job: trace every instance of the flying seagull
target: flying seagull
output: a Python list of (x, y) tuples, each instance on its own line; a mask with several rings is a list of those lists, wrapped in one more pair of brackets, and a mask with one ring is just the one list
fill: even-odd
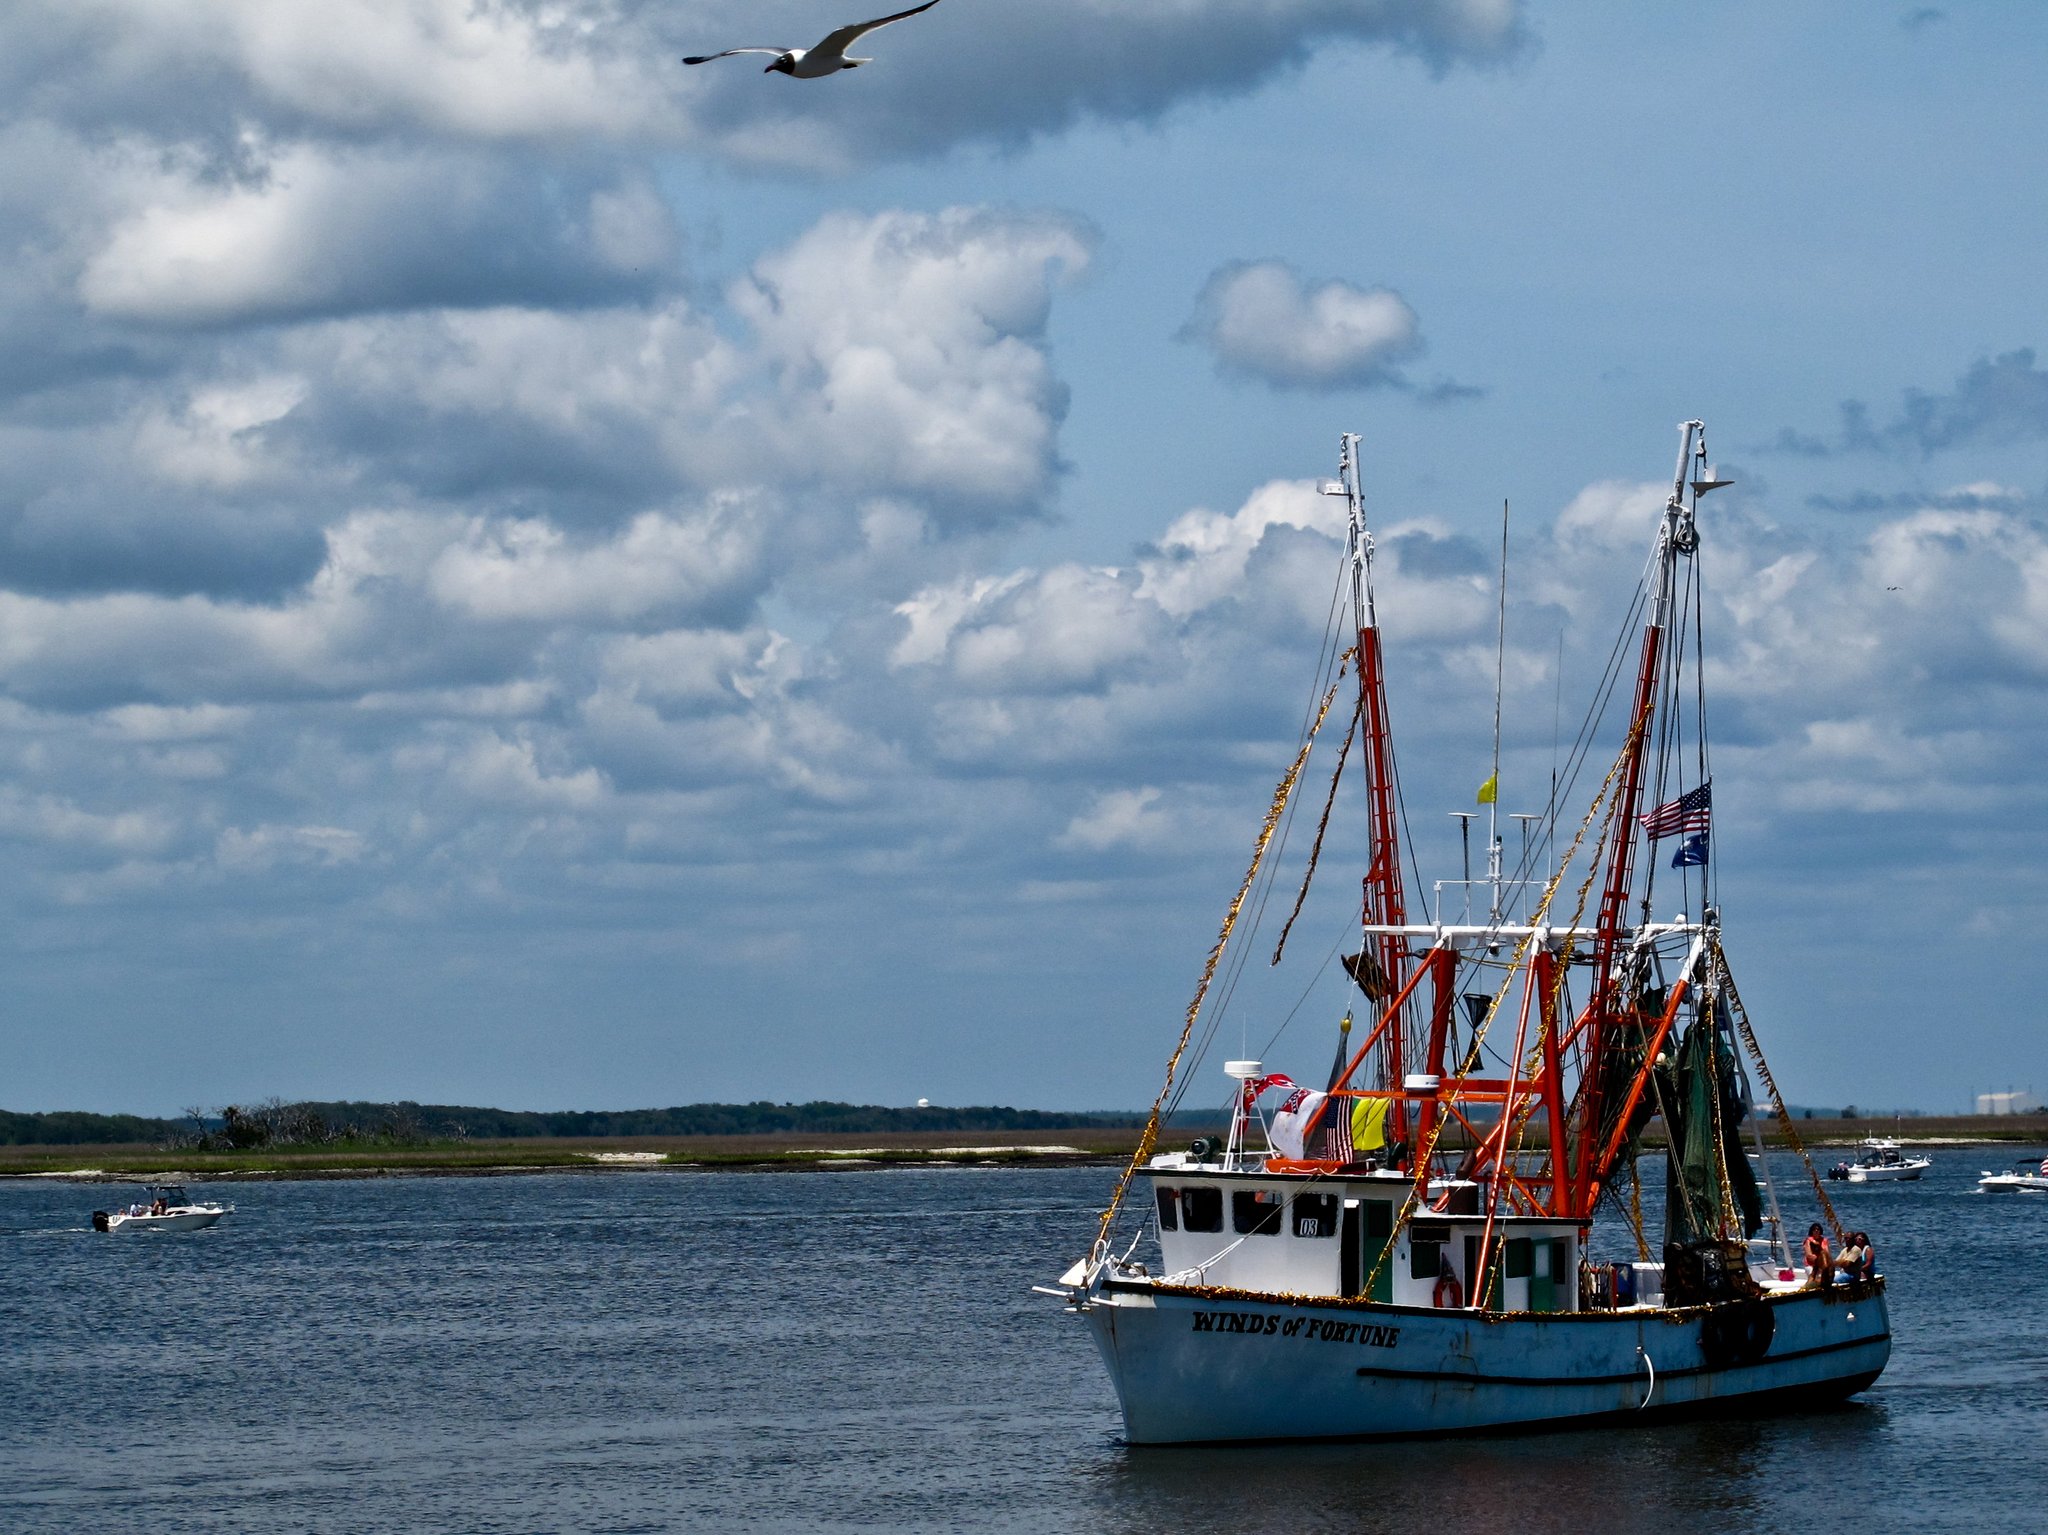
[(848, 57), (846, 50), (866, 33), (930, 9), (939, 0), (926, 0), (921, 4), (891, 15), (839, 28), (830, 33), (813, 48), (748, 47), (731, 49), (711, 55), (686, 57), (681, 61), (686, 65), (696, 65), (739, 54), (767, 54), (777, 56), (764, 72), (780, 72), (802, 79), (814, 79), (874, 61), (870, 59)]

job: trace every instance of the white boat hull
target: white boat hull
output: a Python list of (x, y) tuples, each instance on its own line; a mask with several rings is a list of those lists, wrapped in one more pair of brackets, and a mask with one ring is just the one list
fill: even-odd
[(214, 1225), (230, 1211), (219, 1207), (181, 1210), (161, 1215), (130, 1216), (125, 1214), (114, 1214), (109, 1217), (106, 1229), (110, 1232), (135, 1231), (172, 1231), (202, 1229)]
[(1098, 1289), (1082, 1308), (1121, 1400), (1127, 1440), (1136, 1444), (1436, 1435), (1604, 1418), (1707, 1410), (1738, 1400), (1747, 1405), (1845, 1397), (1874, 1382), (1889, 1358), (1891, 1336), (1881, 1280), (1871, 1284), (1799, 1291), (1747, 1303), (1739, 1325), (1726, 1307), (1708, 1308), (1499, 1316), (1368, 1303), (1298, 1300), (1115, 1282)]
[(1986, 1193), (2005, 1192), (2037, 1192), (2048, 1193), (2048, 1174), (1985, 1174), (1980, 1177), (1979, 1190)]
[(1891, 1181), (1918, 1181), (1931, 1162), (1926, 1159), (1894, 1165), (1863, 1167), (1851, 1165), (1846, 1175), (1846, 1180), (1852, 1183)]

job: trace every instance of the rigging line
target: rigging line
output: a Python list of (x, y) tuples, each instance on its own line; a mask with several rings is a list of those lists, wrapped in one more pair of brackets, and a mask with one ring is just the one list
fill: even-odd
[(1730, 1014), (1768, 1092), (1786, 1139), (1799, 1158), (1839, 1246), (1843, 1238), (1842, 1226), (1809, 1154), (1789, 1114), (1751, 1027), (1717, 936), (1710, 941), (1710, 951), (1726, 992)]
[[(1401, 840), (1407, 844), (1410, 872), (1415, 882), (1414, 888), (1418, 899), (1428, 887), (1423, 874), (1423, 867), (1407, 810), (1398, 763), (1389, 752), (1389, 775), (1401, 831)], [(1389, 722), (1388, 735), (1391, 741), (1392, 730)]]
[[(1580, 886), (1572, 919), (1567, 929), (1567, 936), (1559, 952), (1556, 969), (1557, 976), (1550, 1011), (1551, 1029), (1559, 1028), (1567, 1015), (1565, 1004), (1570, 965), (1577, 946), (1577, 934), (1592, 885), (1596, 882), (1604, 861), (1600, 852), (1606, 845), (1619, 800), (1617, 796), (1607, 802), (1600, 833), (1591, 856), (1586, 877)], [(1621, 754), (1610, 768), (1600, 790), (1575, 836), (1572, 846), (1549, 885), (1532, 928), (1547, 914), (1550, 901), (1567, 868), (1575, 857), (1593, 817), (1615, 787), (1616, 776), (1642, 733), (1644, 722), (1639, 718), (1632, 727)], [(1590, 1129), (1594, 1144), (1588, 1154), (1602, 1142), (1600, 1127), (1594, 1124)], [(1601, 978), (1595, 977), (1589, 1000), (1589, 1007), (1601, 991)], [(1486, 1029), (1482, 1027), (1474, 1038), (1474, 1064)], [(1497, 1011), (1501, 999), (1497, 996), (1486, 1021), (1490, 1026), (1493, 1011)], [(1533, 1103), (1524, 1116), (1520, 1128), (1524, 1129), (1534, 1109)], [(1566, 1147), (1553, 1146), (1552, 1157), (1563, 1156)], [(1582, 1061), (1575, 1055), (1573, 1064), (1583, 1066)], [(1561, 1094), (1563, 1084), (1561, 1075), (1557, 1087)], [(1539, 1030), (1538, 1051), (1544, 1037)], [(1522, 959), (1518, 950), (1517, 963)]]
[[(1217, 1001), (1213, 1013), (1218, 1025), (1230, 1010), (1250, 962), (1252, 942), (1259, 932), (1277, 877), (1277, 869), (1284, 851), (1294, 806), (1291, 802), (1250, 901), (1250, 914), (1245, 930), (1245, 939), (1230, 956), (1217, 991)], [(1196, 1061), (1202, 1059), (1216, 1032), (1213, 1026), (1205, 1035), (1202, 1047), (1196, 1053)]]
[[(1304, 715), (1297, 732), (1297, 745), (1309, 738), (1317, 727), (1317, 701), (1328, 683), (1342, 676), (1349, 657), (1355, 653), (1355, 647), (1346, 647), (1338, 626), (1338, 615), (1343, 606), (1348, 568), (1340, 567), (1333, 589), (1318, 653), (1314, 684), (1308, 694)], [(1298, 802), (1290, 802), (1255, 902), (1250, 933), (1256, 933), (1259, 928), (1290, 839)], [(1227, 1002), (1245, 962), (1240, 955), (1234, 975), (1227, 977), (1223, 1001)]]
[(1641, 1197), (1641, 1181), (1639, 1154), (1637, 1160), (1632, 1162), (1630, 1172), (1630, 1191), (1631, 1201), (1629, 1213), (1632, 1233), (1635, 1239), (1639, 1262), (1649, 1263), (1653, 1258), (1645, 1236)]
[(1496, 993), (1486, 1015), (1475, 1030), (1469, 1054), (1457, 1075), (1467, 1075), (1479, 1063), (1483, 1042), (1515, 973), (1523, 962), (1536, 929), (1543, 926), (1552, 901), (1593, 820), (1605, 807), (1601, 832), (1585, 878), (1580, 887), (1576, 906), (1559, 959), (1559, 977), (1566, 973), (1576, 942), (1576, 931), (1580, 923), (1592, 884), (1598, 879), (1602, 861), (1596, 854), (1604, 846), (1619, 800), (1609, 798), (1624, 761), (1642, 731), (1644, 721), (1638, 719), (1632, 727), (1621, 755), (1616, 759), (1586, 815), (1556, 876), (1551, 879), (1529, 925), (1530, 932), (1520, 940), (1510, 964), (1510, 973)]
[[(1651, 1062), (1650, 1087), (1665, 1125), (1665, 1160), (1668, 1164), (1667, 1187), (1675, 1186), (1684, 1205), (1687, 1223), (1696, 1232), (1704, 1229), (1695, 1205), (1694, 1193), (1684, 1175), (1680, 1148), (1677, 1142), (1677, 1121), (1665, 1099), (1663, 1084)], [(1667, 1198), (1667, 1239), (1670, 1230)]]
[(1584, 753), (1597, 731), (1610, 697), (1631, 652), (1630, 642), (1639, 633), (1649, 594), (1646, 588), (1639, 586), (1632, 595), (1629, 607), (1617, 629), (1592, 699), (1578, 726), (1567, 762), (1582, 761)]
[[(1682, 728), (1678, 704), (1684, 661), (1683, 637), (1690, 619), (1690, 583), (1672, 603), (1673, 624), (1680, 639), (1666, 650), (1658, 681), (1658, 726), (1656, 746), (1649, 774), (1652, 807), (1672, 799), (1673, 748)], [(1650, 911), (1659, 870), (1652, 840), (1652, 856), (1646, 857), (1641, 902), (1645, 918)], [(1683, 785), (1683, 773), (1680, 767), (1678, 787)]]
[[(1297, 738), (1297, 746), (1312, 735), (1316, 701), (1332, 678), (1330, 668), (1333, 663), (1337, 669), (1334, 677), (1341, 678), (1351, 650), (1347, 649), (1339, 656), (1330, 648), (1335, 637), (1333, 630), (1325, 632), (1324, 642), (1326, 649), (1318, 668), (1315, 685), (1309, 693), (1309, 706)], [(1280, 830), (1272, 861), (1264, 878), (1267, 893), (1260, 896), (1257, 910), (1262, 913), (1290, 838), (1293, 819), (1297, 812), (1298, 802), (1290, 802)], [(1255, 917), (1254, 931), (1258, 925)]]
[(1330, 962), (1338, 955), (1350, 934), (1351, 923), (1347, 922), (1321, 963), (1311, 973), (1310, 979), (1292, 1007), (1274, 1030), (1262, 1052), (1262, 1059), (1269, 1057), (1273, 1046), (1312, 996), (1327, 972)]
[[(1203, 1059), (1231, 1005), (1250, 959), (1250, 940), (1260, 930), (1297, 806), (1291, 796), (1281, 821), (1277, 842), (1263, 867), (1256, 884), (1246, 942), (1233, 953), (1225, 969), (1215, 1008), (1195, 1054), (1196, 1063)], [(1304, 766), (1355, 654), (1355, 647), (1350, 647), (1336, 658), (1337, 670), (1310, 722), (1300, 746), (1300, 761)]]
[(1550, 793), (1552, 809), (1546, 813), (1543, 843), (1546, 860), (1554, 847), (1556, 831), (1554, 809), (1558, 791), (1565, 628), (1560, 624), (1557, 641), (1554, 681), (1553, 746), (1550, 780)]
[(1093, 1254), (1106, 1254), (1110, 1228), (1136, 1173), (1156, 1147), (1162, 1105), (1172, 1089), (1178, 1066), (1245, 901), (1262, 864), (1276, 828), (1306, 762), (1315, 735), (1334, 700), (1337, 682), (1332, 682), (1314, 727), (1277, 786), (1253, 850), (1251, 862), (1225, 915), (1217, 939), (1208, 956), (1198, 986), (1186, 1012), (1180, 1038), (1167, 1066), (1166, 1079), (1150, 1113), (1138, 1146), (1120, 1178), (1108, 1207), (1102, 1211)]
[(1326, 684), (1339, 650), (1345, 643), (1339, 629), (1339, 616), (1344, 606), (1349, 574), (1348, 562), (1340, 562), (1326, 615), (1324, 632), (1318, 650), (1318, 664), (1316, 674), (1316, 688), (1310, 692), (1300, 729), (1300, 734), (1306, 734), (1314, 711), (1314, 702), (1322, 686)]
[[(1703, 1017), (1696, 1016), (1695, 1027), (1703, 1020), (1709, 1030), (1709, 1051), (1715, 1070), (1710, 1101), (1712, 1128), (1715, 1139), (1714, 1165), (1717, 1178), (1717, 1192), (1721, 1202), (1719, 1235), (1729, 1236), (1729, 1221), (1740, 1220), (1727, 1162), (1727, 1136), (1721, 1106), (1722, 1091), (1719, 1030), (1711, 1010), (1711, 997), (1710, 1009)], [(1741, 1238), (1746, 1241), (1749, 1234), (1744, 1230)]]
[[(1276, 788), (1251, 856), (1251, 863), (1223, 920), (1223, 928), (1202, 967), (1202, 976), (1180, 1030), (1180, 1040), (1167, 1060), (1165, 1083), (1155, 1098), (1136, 1152), (1118, 1183), (1107, 1210), (1102, 1211), (1102, 1224), (1096, 1233), (1096, 1246), (1100, 1247), (1108, 1238), (1108, 1231), (1137, 1171), (1159, 1138), (1159, 1119), (1163, 1105), (1170, 1111), (1177, 1109), (1187, 1096), (1189, 1083), (1183, 1083), (1176, 1092), (1176, 1073), (1198, 1017), (1202, 1017), (1202, 1006), (1237, 923), (1237, 918), (1245, 906), (1245, 899), (1266, 858), (1276, 826), (1309, 758), (1309, 752), (1337, 695), (1344, 677), (1340, 670), (1325, 694), (1307, 738), (1302, 743)], [(1223, 1020), (1223, 1007), (1219, 1006), (1206, 1014), (1202, 1043), (1196, 1050), (1196, 1061), (1205, 1055)], [(1350, 660), (1350, 650), (1342, 660)]]
[(1558, 808), (1573, 795), (1616, 688), (1627, 651), (1627, 643), (1645, 609), (1648, 594), (1645, 586), (1639, 585), (1614, 641), (1592, 700), (1582, 719), (1567, 757), (1563, 780), (1553, 785), (1551, 800), (1544, 813), (1550, 828), (1543, 850), (1547, 854), (1555, 852), (1554, 827)]
[[(1310, 721), (1305, 723), (1301, 741), (1312, 741), (1328, 711), (1329, 702), (1326, 697), (1319, 713), (1313, 706), (1317, 695), (1324, 692), (1323, 681), (1327, 679), (1332, 689), (1345, 675), (1351, 660), (1356, 654), (1356, 646), (1351, 646), (1332, 656), (1336, 669), (1333, 677), (1326, 666), (1321, 669), (1316, 690), (1311, 693)], [(1299, 803), (1290, 801), (1268, 869), (1263, 878), (1263, 888), (1257, 903), (1251, 931), (1256, 932), (1279, 872)], [(1357, 713), (1356, 707), (1345, 738), (1345, 749), (1348, 754)], [(1328, 812), (1326, 807), (1316, 840), (1316, 847), (1320, 849), (1323, 827), (1327, 826)], [(1344, 758), (1340, 756), (1336, 772), (1341, 775)], [(1333, 780), (1332, 801), (1335, 793)]]
[(1640, 631), (1647, 607), (1648, 591), (1639, 588), (1617, 633), (1592, 702), (1584, 716), (1567, 759), (1567, 775), (1561, 793), (1568, 797), (1579, 773), (1583, 769), (1625, 668), (1630, 651), (1630, 642)]
[(1502, 722), (1509, 543), (1509, 502), (1504, 498), (1501, 531), (1501, 559), (1499, 588), (1493, 733), (1490, 783), (1493, 791), (1488, 806), (1488, 855), (1489, 873), (1497, 879), (1489, 893), (1491, 899), (1489, 909), (1495, 924), (1499, 923), (1498, 848), (1497, 821)]
[(1270, 963), (1276, 966), (1280, 963), (1289, 935), (1303, 908), (1316, 870), (1335, 804), (1342, 775), (1352, 749), (1357, 727), (1363, 711), (1361, 699), (1353, 709), (1331, 779), (1329, 792), (1320, 818), (1296, 899), (1279, 937)]
[[(1519, 969), (1538, 930), (1542, 925), (1571, 858), (1575, 857), (1591, 824), (1606, 802), (1606, 822), (1611, 822), (1619, 798), (1607, 799), (1623, 766), (1639, 740), (1645, 722), (1639, 718), (1633, 723), (1623, 746), (1577, 832), (1572, 847), (1557, 875), (1552, 877), (1529, 925), (1530, 931), (1519, 940), (1512, 966)], [(1383, 1249), (1361, 1293), (1369, 1294), (1402, 1232), (1418, 1210), (1426, 1194), (1430, 1167), (1443, 1134), (1454, 1115), (1440, 1115), (1432, 1126), (1428, 1144), (1415, 1164), (1419, 1171), (1398, 1214)], [(1498, 1012), (1506, 987), (1496, 994), (1486, 1016), (1475, 1028), (1473, 1051), (1476, 1060), (1478, 1048)], [(1600, 868), (1596, 857), (1586, 884), (1582, 886), (1579, 899), (1581, 913), (1590, 887)], [(1560, 977), (1567, 971), (1568, 959), (1559, 965)], [(1471, 1068), (1467, 1064), (1458, 1074), (1467, 1075)], [(1565, 948), (1568, 955), (1572, 940), (1568, 937)], [(1602, 842), (1607, 827), (1603, 821)]]
[[(1697, 753), (1699, 780), (1703, 784), (1711, 782), (1711, 770), (1704, 665), (1704, 626), (1706, 615), (1700, 553), (1696, 548), (1691, 561), (1694, 581), (1699, 585), (1701, 594), (1695, 605), (1695, 666)], [(1702, 870), (1702, 906), (1715, 904), (1718, 891), (1718, 861), (1712, 857), (1712, 820), (1709, 816), (1709, 858)]]
[(1771, 1171), (1765, 1143), (1762, 1136), (1760, 1116), (1755, 1113), (1756, 1095), (1741, 1059), (1741, 1051), (1731, 1046), (1731, 1053), (1735, 1061), (1740, 1085), (1746, 1107), (1745, 1116), (1755, 1151), (1761, 1185), (1768, 1199), (1769, 1212), (1766, 1218), (1771, 1226), (1773, 1254), (1780, 1260), (1780, 1266), (1789, 1266), (1791, 1254), (1774, 1175)]

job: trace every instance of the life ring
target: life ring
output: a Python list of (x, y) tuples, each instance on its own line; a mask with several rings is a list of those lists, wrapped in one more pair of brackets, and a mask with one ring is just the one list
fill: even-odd
[(1454, 1274), (1447, 1270), (1440, 1274), (1433, 1291), (1433, 1305), (1438, 1309), (1459, 1309), (1463, 1307), (1464, 1299), (1461, 1285)]

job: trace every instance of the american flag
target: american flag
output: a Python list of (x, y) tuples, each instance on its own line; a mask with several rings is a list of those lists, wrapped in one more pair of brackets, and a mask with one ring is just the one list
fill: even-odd
[(1709, 831), (1711, 810), (1711, 785), (1709, 781), (1639, 817), (1645, 833), (1653, 840), (1675, 835)]

